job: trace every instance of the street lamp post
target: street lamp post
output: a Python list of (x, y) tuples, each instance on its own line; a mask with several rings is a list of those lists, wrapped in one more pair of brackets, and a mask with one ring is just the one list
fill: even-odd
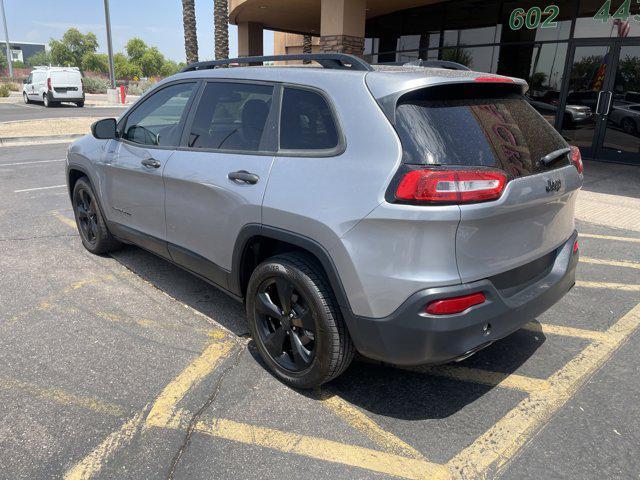
[(108, 50), (109, 64), (109, 68), (111, 88), (116, 88), (115, 75), (113, 55), (112, 39), (111, 32), (111, 26), (109, 8), (109, 0), (104, 0), (104, 4), (106, 25), (107, 42)]
[(9, 37), (5, 12), (4, 5), (4, 0), (0, 0), (0, 7), (2, 14), (5, 33), (6, 49), (6, 54), (9, 72), (9, 76), (13, 79), (13, 70), (11, 58), (10, 48)]

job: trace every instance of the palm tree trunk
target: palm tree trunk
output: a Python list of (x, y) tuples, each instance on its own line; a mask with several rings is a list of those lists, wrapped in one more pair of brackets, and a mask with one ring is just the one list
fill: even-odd
[(220, 60), (229, 58), (228, 20), (228, 0), (214, 0), (214, 17), (215, 39), (215, 56), (216, 60)]
[[(310, 35), (305, 35), (303, 36), (303, 40), (302, 53), (305, 54), (311, 54), (312, 52), (312, 36)], [(310, 64), (311, 62), (312, 61), (306, 60), (302, 62), (305, 64)]]
[(187, 63), (190, 64), (198, 61), (198, 49), (197, 32), (195, 10), (195, 0), (182, 0), (183, 12), (183, 24), (184, 28), (185, 50)]

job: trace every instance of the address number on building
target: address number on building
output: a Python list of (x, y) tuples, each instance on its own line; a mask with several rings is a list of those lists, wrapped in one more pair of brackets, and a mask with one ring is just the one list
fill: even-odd
[(560, 8), (556, 5), (549, 5), (543, 9), (539, 7), (535, 6), (527, 10), (521, 8), (517, 8), (512, 11), (509, 20), (509, 25), (512, 30), (516, 31), (521, 29), (524, 27), (530, 30), (533, 30), (539, 28), (555, 28), (559, 24), (555, 21), (560, 13)]

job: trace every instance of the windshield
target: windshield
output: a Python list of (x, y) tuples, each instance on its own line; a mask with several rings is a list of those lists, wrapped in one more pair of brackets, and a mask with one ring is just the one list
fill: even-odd
[(403, 147), (403, 162), (410, 164), (476, 166), (500, 168), (512, 177), (519, 177), (570, 164), (567, 155), (546, 168), (538, 161), (547, 154), (568, 146), (560, 134), (527, 103), (522, 95), (516, 94), (497, 96), (493, 90), (490, 97), (468, 89), (457, 95), (455, 90), (431, 87), (401, 98), (397, 106), (396, 128)]

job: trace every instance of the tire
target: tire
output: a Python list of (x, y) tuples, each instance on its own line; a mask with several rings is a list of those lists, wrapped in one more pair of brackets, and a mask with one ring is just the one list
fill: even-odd
[(72, 198), (72, 204), (77, 227), (83, 244), (86, 249), (92, 253), (98, 255), (110, 252), (119, 249), (122, 244), (114, 238), (109, 231), (104, 220), (101, 210), (91, 185), (86, 176), (78, 179), (74, 186)]
[(45, 93), (45, 95), (43, 95), (43, 103), (45, 108), (49, 108), (51, 106), (51, 102), (50, 102), (48, 97)]
[(80, 102), (76, 102), (77, 107), (82, 108), (83, 108), (85, 103), (84, 102), (84, 101)]
[(25, 104), (30, 104), (31, 102), (26, 92), (23, 92), (23, 99)]
[[(306, 389), (317, 387), (339, 376), (351, 363), (355, 350), (333, 292), (320, 267), (313, 257), (302, 253), (290, 253), (272, 257), (258, 266), (252, 274), (247, 288), (246, 307), (250, 329), (260, 355), (271, 371), (283, 382), (293, 387)], [(287, 307), (281, 300), (281, 292), (290, 298), (290, 312), (287, 316)], [(265, 300), (275, 299), (265, 309)], [(277, 309), (274, 314), (273, 305)]]
[(629, 118), (624, 118), (621, 123), (622, 130), (626, 133), (631, 135), (635, 135), (637, 131), (637, 125), (635, 121), (633, 119)]

